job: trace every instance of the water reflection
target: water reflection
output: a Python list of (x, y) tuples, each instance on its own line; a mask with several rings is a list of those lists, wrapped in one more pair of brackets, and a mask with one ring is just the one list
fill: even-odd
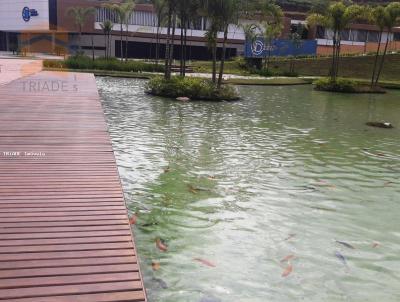
[[(143, 93), (144, 81), (98, 78), (98, 83), (108, 121), (127, 200), (131, 211), (140, 211), (135, 233), (150, 301), (359, 301), (399, 301), (398, 285), (400, 280), (400, 234), (398, 220), (399, 213), (400, 173), (400, 93), (393, 91), (386, 95), (361, 95), (353, 96), (312, 91), (309, 86), (283, 87), (240, 87), (243, 101), (232, 103), (184, 103), (148, 96)], [(396, 125), (394, 129), (378, 129), (365, 126), (367, 120), (386, 120)], [(296, 255), (291, 261), (294, 270), (285, 278), (281, 276), (287, 265), (280, 260), (289, 255)], [(168, 252), (160, 252), (154, 243), (157, 237), (167, 240)], [(153, 271), (152, 262), (160, 263), (160, 269)], [(351, 249), (336, 241), (343, 241), (356, 247)], [(213, 267), (194, 259), (201, 259), (214, 263)], [(338, 257), (338, 253), (345, 258), (346, 264)]]

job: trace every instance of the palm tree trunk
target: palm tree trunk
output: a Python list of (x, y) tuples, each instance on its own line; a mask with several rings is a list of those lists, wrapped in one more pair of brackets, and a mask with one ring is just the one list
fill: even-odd
[(187, 29), (189, 24), (187, 23), (185, 27), (184, 38), (184, 47), (183, 64), (184, 64), (183, 69), (183, 76), (186, 76), (186, 67), (187, 51)]
[(120, 56), (122, 62), (123, 59), (123, 44), (122, 46), (123, 38), (123, 27), (122, 22), (121, 20), (120, 36), (120, 53), (121, 51)]
[(378, 84), (381, 73), (383, 68), (385, 57), (386, 55), (389, 42), (389, 37), (391, 33), (390, 29), (387, 34), (387, 37), (385, 46), (384, 51), (382, 56), (381, 61), (378, 72), (376, 76), (375, 83), (375, 87)]
[(228, 25), (226, 25), (224, 31), (223, 45), (222, 50), (222, 54), (220, 66), (219, 76), (218, 81), (218, 86), (217, 84), (218, 89), (221, 87), (222, 83), (223, 75), (224, 71), (224, 67), (226, 51), (226, 43), (228, 36)]
[(336, 59), (335, 74), (335, 78), (337, 78), (339, 73), (338, 74), (339, 70), (340, 59), (341, 45), (341, 39), (339, 38), (337, 42), (337, 46)]
[(92, 53), (92, 60), (93, 62), (95, 58), (94, 47), (94, 39), (92, 34), (91, 39)]
[(170, 39), (172, 20), (172, 9), (170, 5), (169, 4), (168, 16), (167, 35), (166, 40), (165, 59), (165, 67), (164, 76), (166, 80), (169, 80), (171, 76), (170, 72), (168, 66), (169, 68), (170, 44)]
[(216, 33), (215, 33), (213, 45), (212, 50), (212, 81), (215, 85), (216, 83), (216, 78), (217, 60), (217, 37)]
[(271, 54), (271, 48), (269, 48), (268, 53), (267, 61), (266, 64), (266, 68), (268, 74), (269, 71), (270, 62)]
[(126, 32), (125, 43), (126, 41), (125, 48), (125, 60), (127, 63), (128, 59), (128, 35), (129, 31), (128, 30), (128, 24), (126, 24)]
[(82, 50), (82, 26), (80, 26), (79, 29), (79, 51), (81, 54)]
[(159, 14), (158, 19), (156, 34), (156, 48), (155, 52), (156, 66), (158, 66), (159, 54), (160, 37), (158, 36), (160, 36), (159, 32), (161, 23), (160, 18), (161, 18)]
[(181, 48), (180, 52), (180, 75), (183, 76), (183, 60), (184, 50), (183, 52), (184, 46), (184, 35), (183, 33), (185, 24), (183, 18), (181, 20), (181, 25), (180, 40), (180, 44)]
[(383, 31), (382, 29), (379, 33), (378, 46), (374, 61), (373, 71), (371, 81), (371, 89), (374, 85), (374, 82), (376, 73), (377, 65), (380, 51), (381, 41)]
[(105, 59), (107, 59), (107, 34), (105, 31), (104, 36), (104, 44), (105, 48), (104, 52), (105, 56)]
[(336, 30), (334, 33), (333, 39), (332, 54), (331, 68), (330, 72), (331, 74), (331, 78), (334, 82), (336, 79), (335, 71), (336, 61), (336, 49), (337, 45), (336, 34)]
[(112, 42), (112, 37), (111, 33), (108, 33), (108, 53), (107, 55), (109, 59), (111, 56), (111, 50), (112, 46), (111, 48)]
[(171, 76), (171, 70), (174, 57), (174, 47), (175, 39), (176, 21), (176, 14), (174, 14), (173, 17), (172, 28), (172, 32), (171, 43), (169, 55), (169, 63), (168, 65), (169, 73)]

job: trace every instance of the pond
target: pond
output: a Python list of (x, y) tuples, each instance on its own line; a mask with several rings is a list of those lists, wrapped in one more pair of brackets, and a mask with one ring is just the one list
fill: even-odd
[[(268, 87), (262, 86), (243, 86), (238, 88), (243, 99), (233, 103), (192, 102), (186, 103), (149, 96), (143, 93), (145, 81), (137, 79), (97, 78), (98, 82), (130, 213), (138, 212), (138, 220), (134, 228), (141, 267), (150, 301), (174, 302), (201, 301), (205, 302), (228, 301), (242, 302), (293, 301), (400, 301), (400, 91), (391, 91), (385, 95), (351, 95), (316, 92), (309, 86)], [(365, 121), (391, 121), (395, 129), (381, 129), (366, 126)], [(155, 238), (162, 238), (168, 246), (168, 251), (162, 252), (156, 247)]]

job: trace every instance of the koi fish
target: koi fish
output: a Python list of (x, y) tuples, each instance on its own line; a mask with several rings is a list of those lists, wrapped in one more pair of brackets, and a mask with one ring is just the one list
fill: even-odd
[(152, 261), (152, 268), (154, 271), (158, 271), (159, 270), (161, 265), (160, 266), (160, 262), (156, 261)]
[(296, 258), (296, 256), (292, 254), (289, 255), (283, 258), (280, 262), (289, 262), (291, 260)]
[(164, 241), (159, 238), (157, 238), (156, 241), (156, 247), (161, 251), (166, 252), (168, 250), (168, 246), (167, 246)]
[(337, 252), (336, 250), (335, 255), (346, 267), (347, 265), (347, 261), (344, 255), (342, 255), (338, 250)]
[(194, 185), (188, 184), (188, 187), (189, 191), (193, 193), (194, 192), (198, 193), (196, 192), (201, 191), (205, 191), (209, 192), (210, 190), (206, 188), (196, 187), (192, 186)]
[(164, 169), (164, 173), (168, 173), (170, 171), (170, 167), (168, 165), (168, 167)]
[(379, 247), (380, 245), (381, 244), (377, 242), (373, 242), (372, 247), (375, 248)]
[(287, 241), (295, 237), (297, 235), (295, 233), (291, 233), (291, 235), (290, 233), (288, 237), (283, 240), (286, 241)]
[(193, 260), (197, 261), (207, 266), (212, 267), (216, 267), (216, 265), (209, 261), (204, 259), (198, 258), (193, 258)]
[(288, 261), (288, 265), (282, 273), (281, 277), (282, 275), (282, 277), (286, 277), (290, 275), (293, 270), (293, 267), (291, 263), (289, 262)]
[(138, 215), (134, 214), (129, 218), (129, 224), (131, 225), (135, 225), (137, 221), (137, 216)]
[(157, 222), (149, 222), (151, 223), (147, 223), (140, 225), (143, 227), (147, 227), (155, 225), (159, 225), (158, 224)]
[(355, 249), (356, 248), (352, 245), (346, 242), (342, 241), (335, 240), (335, 242), (336, 242), (346, 247), (351, 249)]

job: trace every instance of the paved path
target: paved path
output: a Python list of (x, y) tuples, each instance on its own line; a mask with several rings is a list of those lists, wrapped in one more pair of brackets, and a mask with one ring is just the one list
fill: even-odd
[[(15, 302), (68, 302), (83, 301), (87, 302), (146, 301), (143, 285), (116, 164), (94, 77), (90, 74), (41, 72), (16, 80), (18, 71), (10, 72), (14, 81), (2, 75), (0, 90), (0, 301)], [(8, 67), (23, 70), (29, 61), (21, 62), (13, 59), (14, 63), (7, 62)], [(0, 65), (6, 65), (6, 61), (0, 60)]]

